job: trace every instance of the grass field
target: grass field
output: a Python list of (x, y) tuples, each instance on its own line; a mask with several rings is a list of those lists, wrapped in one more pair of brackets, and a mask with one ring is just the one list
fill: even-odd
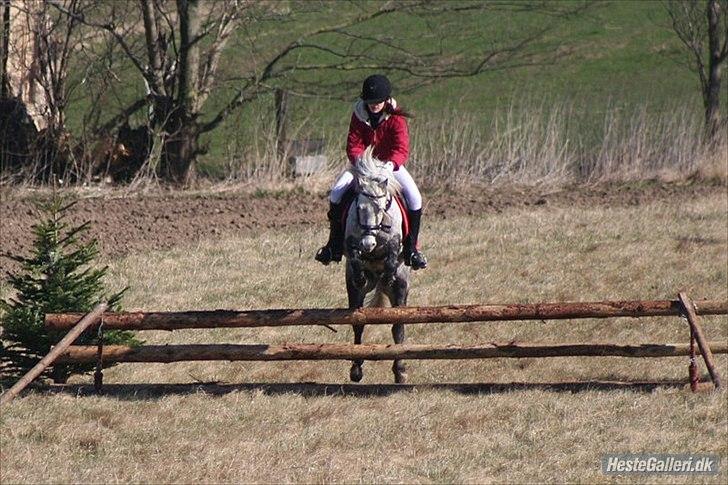
[[(376, 386), (393, 382), (390, 362), (365, 363), (363, 385), (348, 387), (349, 362), (211, 362), (119, 365), (106, 369), (107, 396), (76, 396), (93, 377), (76, 375), (64, 390), (39, 387), (0, 409), (0, 483), (133, 482), (153, 483), (328, 482), (424, 483), (557, 482), (728, 483), (728, 392), (694, 394), (675, 381), (687, 382), (688, 358), (638, 359), (606, 358), (492, 359), (477, 361), (407, 361), (410, 387)], [(535, 50), (559, 47), (559, 61), (453, 79), (411, 91), (394, 91), (395, 98), (413, 111), (411, 172), (432, 198), (476, 183), (566, 191), (573, 182), (627, 181), (629, 187), (676, 179), (725, 186), (728, 166), (725, 137), (711, 149), (701, 141), (702, 104), (696, 75), (682, 64), (682, 49), (659, 2), (617, 1), (592, 4), (586, 15), (567, 19), (487, 13), (447, 19), (456, 34), (444, 47), (470, 53), (489, 46), (471, 41), (478, 28), (499, 42), (514, 32), (555, 26)], [(422, 243), (431, 267), (414, 275), (409, 305), (428, 305), (648, 299), (673, 299), (682, 290), (695, 299), (728, 299), (728, 194), (707, 189), (694, 197), (641, 199), (628, 191), (617, 203), (589, 203), (598, 198), (500, 204), (480, 216), (426, 217)], [(251, 205), (205, 204), (205, 184), (200, 185), (200, 205), (175, 198), (161, 209), (141, 203), (146, 195), (127, 188), (107, 196), (160, 216), (148, 225), (116, 224), (129, 232), (102, 242), (129, 249), (129, 254), (109, 261), (109, 290), (128, 287), (123, 309), (149, 311), (204, 309), (325, 308), (346, 306), (343, 266), (323, 268), (310, 257), (325, 238), (324, 216), (285, 227), (263, 229), (265, 213), (246, 226)], [(244, 187), (264, 199), (304, 188), (315, 191), (310, 211), (319, 211), (332, 174), (343, 162), (343, 144), (350, 114), (349, 101), (294, 97), (292, 104), (294, 138), (324, 138), (332, 165), (326, 175), (287, 181), (275, 149), (272, 96), (265, 95), (239, 110), (204, 141), (211, 144), (199, 167), (214, 180), (228, 179), (212, 192)], [(498, 341), (545, 342), (687, 343), (689, 335), (685, 321), (674, 317), (513, 323), (408, 325), (408, 343), (471, 344)], [(190, 330), (139, 334), (149, 343), (229, 343), (352, 342), (352, 329), (284, 328)], [(719, 476), (602, 476), (599, 463), (604, 453), (704, 453), (722, 456)], [(364, 5), (351, 1), (291, 24), (264, 21), (248, 27), (260, 41), (260, 49), (247, 48), (244, 36), (232, 41), (223, 62), (225, 76), (234, 77), (303, 31), (339, 19)], [(133, 69), (119, 69), (114, 92), (103, 99), (106, 117), (145, 91)], [(434, 46), (421, 17), (402, 23), (400, 16), (389, 23), (363, 27), (394, 33), (413, 45)], [(141, 247), (122, 243), (163, 224), (175, 246), (168, 250), (135, 250), (168, 242), (165, 238), (148, 239)], [(78, 131), (88, 105), (87, 90), (77, 90), (69, 108), (69, 124)], [(708, 340), (728, 340), (727, 317), (703, 317)], [(234, 87), (234, 81), (216, 87), (201, 119), (209, 119)], [(390, 328), (370, 325), (365, 332), (365, 343), (391, 343)], [(182, 216), (210, 225), (216, 211), (234, 214), (206, 232)], [(596, 381), (657, 382), (659, 386), (598, 386)], [(724, 382), (728, 377), (728, 356), (716, 356)], [(465, 383), (486, 383), (481, 392), (463, 392)], [(578, 382), (558, 390), (541, 384), (556, 381)], [(363, 72), (338, 74), (357, 85)], [(82, 216), (104, 212), (88, 203)], [(8, 285), (1, 281), (0, 297), (7, 297)], [(109, 220), (96, 221), (110, 235)], [(19, 196), (36, 198), (33, 188)], [(16, 196), (8, 187), (1, 195)]]
[[(708, 453), (721, 455), (721, 475), (702, 477), (617, 476), (616, 482), (726, 483), (728, 416), (725, 392), (694, 395), (680, 387), (665, 386), (653, 391), (584, 389), (558, 393), (533, 385), (507, 387), (471, 396), (453, 390), (414, 389), (374, 396), (307, 394), (297, 386), (268, 388), (265, 383), (347, 382), (349, 364), (344, 362), (124, 364), (105, 370), (107, 384), (216, 382), (249, 384), (216, 397), (204, 393), (120, 394), (98, 397), (34, 393), (13, 402), (0, 414), (0, 480), (4, 483), (78, 482), (455, 482), (606, 482), (599, 469), (602, 454), (627, 452)], [(682, 290), (694, 298), (725, 299), (728, 295), (728, 235), (726, 231), (727, 195), (717, 195), (620, 207), (542, 206), (512, 209), (483, 217), (428, 220), (423, 239), (432, 267), (414, 275), (410, 305), (673, 298)], [(110, 284), (116, 288), (129, 285), (125, 309), (162, 310), (234, 308), (344, 307), (343, 268), (322, 268), (310, 258), (324, 234), (321, 226), (298, 230), (265, 230), (256, 235), (224, 240), (210, 240), (165, 251), (142, 252), (112, 262)], [(409, 361), (411, 383), (591, 381), (687, 380), (687, 359), (554, 358), (469, 361)], [(519, 341), (688, 342), (686, 322), (674, 317), (666, 318), (407, 326), (409, 343), (472, 343), (514, 339)], [(226, 329), (144, 333), (148, 343), (349, 342), (350, 329), (333, 333), (324, 328)], [(391, 383), (390, 362), (364, 364), (364, 384)], [(728, 339), (726, 317), (709, 317), (703, 323), (710, 339)], [(386, 343), (392, 340), (386, 327), (368, 327), (364, 341)], [(719, 355), (719, 370), (728, 376), (728, 358)], [(89, 376), (76, 378), (76, 383), (90, 383)]]
[[(513, 105), (538, 115), (541, 123), (553, 115), (567, 115), (570, 132), (563, 138), (572, 144), (581, 142), (591, 149), (600, 145), (604, 137), (606, 122), (616, 117), (620, 128), (628, 131), (631, 117), (643, 110), (655, 117), (687, 109), (686, 116), (701, 115), (702, 103), (696, 75), (687, 67), (685, 54), (676, 36), (670, 29), (667, 15), (659, 2), (622, 1), (595, 3), (583, 14), (573, 18), (561, 19), (530, 13), (519, 15), (484, 12), (453, 20), (453, 37), (458, 49), (470, 54), (524, 31), (534, 31), (550, 24), (555, 29), (533, 47), (534, 51), (547, 50), (557, 45), (561, 55), (558, 61), (510, 69), (488, 71), (477, 76), (444, 80), (433, 85), (405, 92), (395, 90), (395, 97), (418, 116), (412, 123), (419, 126), (441, 120), (448, 126), (460, 127), (462, 119), (492, 138), (494, 121), (505, 116)], [(226, 167), (219, 162), (227, 159), (241, 159), (251, 140), (258, 142), (265, 131), (260, 127), (272, 126), (273, 98), (265, 96), (238, 113), (210, 137), (210, 152), (201, 167), (211, 174), (223, 175)], [(338, 101), (294, 97), (292, 101), (293, 124), (299, 137), (321, 137), (327, 140), (332, 157), (340, 156), (350, 115), (350, 103)], [(400, 38), (413, 39), (427, 48), (438, 40), (429, 38), (420, 23), (409, 20), (392, 26)], [(441, 142), (438, 131), (422, 130), (420, 140), (434, 138)], [(480, 32), (490, 40), (476, 42), (468, 39), (468, 32)], [(353, 75), (331, 73), (320, 76), (342, 76), (342, 80), (349, 80)], [(357, 94), (355, 88), (350, 97), (353, 102)], [(467, 142), (477, 144), (478, 138), (471, 138)]]

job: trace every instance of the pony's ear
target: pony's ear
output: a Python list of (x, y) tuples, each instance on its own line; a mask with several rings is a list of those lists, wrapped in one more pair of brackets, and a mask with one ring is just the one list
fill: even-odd
[(377, 182), (380, 187), (384, 189), (386, 189), (388, 184), (388, 180), (387, 178), (383, 178), (377, 181)]

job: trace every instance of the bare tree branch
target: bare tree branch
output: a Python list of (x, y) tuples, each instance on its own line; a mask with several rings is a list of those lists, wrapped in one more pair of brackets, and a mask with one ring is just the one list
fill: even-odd
[[(368, 35), (352, 30), (395, 14), (403, 14), (434, 18), (448, 14), (462, 14), (488, 10), (496, 12), (539, 12), (553, 16), (562, 16), (576, 15), (589, 7), (586, 2), (566, 6), (553, 2), (537, 3), (515, 2), (440, 2), (421, 0), (408, 2), (388, 2), (369, 12), (358, 3), (359, 13), (334, 24), (309, 30), (276, 51), (261, 67), (257, 76), (246, 77), (246, 87), (238, 89), (221, 111), (202, 127), (203, 131), (215, 129), (231, 113), (247, 99), (257, 95), (247, 95), (248, 88), (258, 90), (275, 79), (286, 79), (295, 72), (326, 71), (361, 71), (367, 69), (377, 69), (399, 72), (421, 80), (409, 82), (414, 84), (426, 79), (438, 80), (443, 78), (475, 76), (493, 68), (496, 61), (506, 63), (512, 61), (530, 44), (544, 36), (550, 29), (542, 28), (506, 46), (493, 48), (467, 66), (458, 56), (451, 56), (449, 60), (443, 56), (442, 48), (429, 54), (408, 49), (400, 42), (392, 40), (382, 35)], [(304, 63), (294, 59), (289, 66), (285, 64), (296, 52), (315, 51), (328, 54), (340, 60), (317, 63)], [(392, 51), (391, 55), (372, 54), (368, 52), (371, 45)], [(315, 39), (331, 35), (339, 38), (339, 42), (319, 43)], [(512, 65), (528, 64), (523, 60), (532, 55), (523, 54), (521, 61)], [(321, 81), (310, 85), (316, 89), (322, 86)], [(293, 81), (300, 88), (306, 84)], [(304, 90), (298, 95), (311, 95)]]
[(111, 20), (106, 23), (101, 23), (87, 20), (84, 12), (73, 12), (68, 9), (58, 0), (51, 0), (50, 4), (64, 14), (78, 22), (88, 26), (101, 29), (112, 35), (129, 59), (141, 74), (150, 84), (154, 84), (154, 79), (152, 73), (144, 65), (127, 41), (127, 37), (126, 33), (117, 31), (117, 26), (115, 22), (117, 5), (112, 3), (112, 11)]
[[(211, 3), (195, 0), (137, 0), (132, 4), (107, 4), (94, 12), (75, 12), (56, 0), (53, 6), (76, 22), (108, 35), (147, 84), (149, 95), (136, 100), (100, 128), (108, 128), (148, 103), (150, 130), (162, 135), (163, 160), (194, 158), (199, 152), (198, 135), (215, 129), (240, 107), (273, 90), (283, 88), (301, 96), (337, 99), (349, 98), (359, 73), (374, 70), (392, 73), (401, 91), (428, 85), (445, 78), (476, 76), (488, 71), (551, 62), (558, 58), (556, 42), (541, 42), (560, 20), (584, 11), (590, 4), (578, 1), (566, 3), (541, 1), (402, 0), (381, 2), (353, 1), (333, 3), (321, 0), (279, 2), (273, 1), (227, 0)], [(461, 25), (483, 11), (509, 20), (538, 13), (549, 17), (548, 27), (530, 27), (515, 22), (503, 30), (466, 32)], [(221, 108), (205, 113), (211, 93), (220, 87), (228, 95)], [(237, 62), (228, 64), (221, 59), (234, 48)], [(400, 22), (409, 22), (420, 30), (397, 30)]]
[(691, 69), (698, 74), (705, 110), (705, 123), (709, 138), (713, 139), (721, 123), (720, 114), (720, 90), (722, 73), (728, 53), (728, 0), (683, 1), (669, 0), (663, 4), (671, 22), (671, 28), (685, 47), (692, 61)]

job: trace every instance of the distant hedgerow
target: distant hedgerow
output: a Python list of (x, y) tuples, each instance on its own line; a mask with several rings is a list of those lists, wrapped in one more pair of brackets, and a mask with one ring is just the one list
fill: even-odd
[[(4, 300), (0, 300), (0, 324), (2, 331), (0, 346), (0, 369), (5, 377), (18, 377), (34, 366), (65, 335), (67, 331), (47, 331), (44, 325), (44, 315), (48, 313), (71, 312), (90, 312), (100, 301), (107, 301), (111, 310), (119, 310), (122, 296), (126, 289), (110, 295), (106, 294), (103, 281), (107, 268), (95, 269), (92, 265), (99, 252), (96, 238), (84, 243), (79, 239), (89, 228), (89, 222), (72, 227), (65, 220), (65, 216), (75, 202), (68, 203), (55, 195), (50, 202), (38, 204), (41, 221), (32, 226), (34, 237), (31, 256), (5, 255), (21, 265), (21, 270), (16, 273), (7, 273), (7, 281), (15, 294)], [(55, 382), (65, 382), (71, 374), (86, 372), (93, 368), (93, 364), (59, 364), (46, 371), (45, 375), (52, 377)], [(135, 345), (139, 343), (129, 331), (106, 331), (104, 335), (104, 343)], [(86, 331), (75, 343), (90, 344), (96, 341), (95, 331)]]

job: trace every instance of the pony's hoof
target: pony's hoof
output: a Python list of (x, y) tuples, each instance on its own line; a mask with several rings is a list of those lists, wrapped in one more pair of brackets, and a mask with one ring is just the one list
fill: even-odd
[(363, 379), (363, 374), (362, 367), (359, 365), (354, 364), (351, 368), (350, 373), (350, 380), (353, 382), (359, 382)]
[(407, 380), (408, 377), (406, 373), (395, 373), (395, 383), (398, 384), (404, 384), (408, 381)]

